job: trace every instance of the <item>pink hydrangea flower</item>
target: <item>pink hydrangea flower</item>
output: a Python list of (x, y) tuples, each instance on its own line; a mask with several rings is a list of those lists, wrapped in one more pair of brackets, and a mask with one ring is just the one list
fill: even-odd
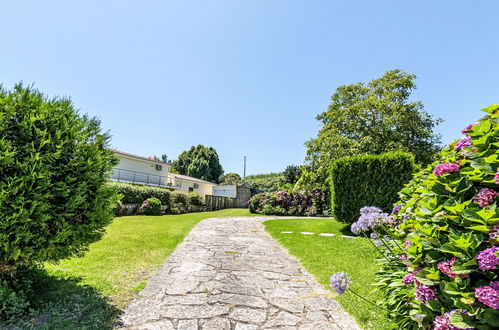
[(460, 277), (462, 278), (466, 278), (469, 276), (465, 274), (457, 274), (453, 272), (452, 273), (452, 268), (453, 264), (458, 260), (456, 259), (458, 258), (454, 257), (449, 260), (444, 261), (440, 262), (437, 266), (440, 271), (446, 275), (452, 278)]
[(446, 173), (451, 172), (455, 172), (459, 171), (460, 168), (458, 164), (452, 163), (444, 163), (437, 166), (436, 167), (433, 172), (436, 176), (440, 176)]
[(474, 328), (460, 328), (450, 324), (450, 319), (453, 314), (457, 312), (461, 313), (468, 314), (468, 311), (462, 310), (453, 310), (445, 313), (441, 316), (436, 317), (434, 321), (434, 330), (471, 330)]
[(463, 137), (455, 146), (454, 149), (461, 149), (465, 147), (467, 147), (473, 145), (473, 142), (471, 140), (471, 136), (465, 136), (467, 137)]
[(499, 252), (499, 247), (495, 246), (492, 247), (484, 250), (480, 252), (478, 256), (475, 258), (477, 259), (479, 264), (479, 268), (483, 271), (491, 270), (495, 270), (499, 264), (499, 257), (497, 256), (497, 252)]
[(487, 188), (483, 188), (481, 189), (480, 189), (479, 193), (474, 196), (473, 200), (477, 203), (482, 207), (485, 207), (491, 204), (494, 200), (497, 194), (493, 189)]
[(412, 283), (415, 283), (415, 276), (423, 269), (419, 267), (417, 267), (410, 273), (406, 274), (403, 278), (403, 283), (406, 285), (408, 285)]
[(438, 298), (435, 292), (435, 288), (432, 287), (427, 285), (422, 284), (418, 282), (417, 284), (416, 291), (416, 299), (420, 301), (420, 302), (424, 304), (427, 300), (438, 300)]
[(475, 289), (475, 295), (478, 300), (487, 306), (495, 309), (499, 309), (499, 281), (494, 281), (489, 284), (489, 286), (485, 286), (479, 287)]
[(497, 240), (499, 235), (499, 225), (496, 225), (492, 227), (489, 233), (489, 235), (490, 239), (495, 240)]
[(477, 124), (470, 124), (464, 128), (461, 132), (463, 134), (465, 134), (473, 128), (471, 127), (477, 126)]

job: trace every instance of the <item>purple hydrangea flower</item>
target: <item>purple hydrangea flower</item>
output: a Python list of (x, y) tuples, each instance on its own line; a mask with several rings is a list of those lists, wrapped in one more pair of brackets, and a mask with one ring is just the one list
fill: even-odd
[(499, 309), (499, 281), (493, 281), (495, 282), (490, 282), (489, 286), (485, 286), (479, 287), (475, 289), (475, 295), (478, 300), (487, 306), (495, 309)]
[(348, 274), (343, 272), (340, 272), (333, 274), (330, 279), (330, 285), (338, 294), (342, 294), (347, 290), (348, 286), (351, 282), (350, 278)]
[(453, 310), (445, 313), (441, 316), (436, 317), (434, 321), (434, 330), (471, 330), (474, 328), (463, 328), (457, 327), (451, 324), (450, 323), (450, 319), (453, 314), (457, 312), (460, 313), (468, 314), (468, 311), (462, 310)]
[(408, 257), (404, 254), (400, 256), (399, 259), (400, 260), (405, 261), (403, 260), (408, 260)]
[(499, 225), (496, 225), (492, 227), (489, 233), (489, 235), (490, 239), (495, 240), (497, 240), (499, 235)]
[(477, 126), (477, 124), (470, 124), (464, 128), (461, 132), (463, 134), (465, 134), (473, 128), (471, 127)]
[(360, 234), (362, 232), (366, 232), (375, 227), (388, 222), (388, 217), (389, 217), (387, 213), (383, 213), (379, 208), (367, 206), (361, 209), (360, 212), (361, 214), (357, 222), (353, 223), (351, 227), (351, 231), (356, 234)]
[(457, 260), (456, 256), (448, 260), (440, 262), (437, 266), (440, 271), (446, 275), (452, 278), (460, 277), (463, 278), (467, 278), (470, 277), (466, 274), (457, 274), (453, 272), (452, 271), (452, 267), (453, 265)]
[(402, 204), (397, 204), (399, 205), (394, 206), (392, 210), (392, 214), (395, 214), (399, 212), (402, 207)]
[(458, 141), (454, 149), (461, 149), (465, 147), (467, 147), (473, 145), (473, 142), (471, 140), (471, 136), (465, 136), (467, 137), (463, 137), (459, 142)]
[(435, 288), (432, 287), (427, 285), (422, 284), (418, 282), (417, 281), (416, 294), (416, 299), (420, 301), (420, 302), (424, 304), (428, 300), (438, 300), (438, 298), (436, 294), (435, 293)]
[(499, 264), (499, 258), (496, 253), (499, 251), (499, 247), (495, 246), (492, 247), (487, 249), (480, 252), (478, 256), (475, 258), (477, 259), (479, 264), (479, 268), (483, 271), (490, 270), (495, 270)]
[(451, 172), (455, 172), (459, 171), (460, 168), (458, 164), (452, 163), (444, 163), (437, 166), (436, 167), (433, 172), (436, 176), (440, 176), (446, 173)]
[(473, 199), (476, 203), (478, 203), (481, 207), (485, 207), (491, 204), (494, 200), (497, 195), (497, 194), (493, 189), (487, 188), (483, 188), (481, 189), (480, 189), (479, 193), (474, 196)]
[(403, 283), (406, 285), (408, 285), (412, 283), (415, 283), (416, 280), (415, 277), (422, 269), (423, 268), (417, 267), (410, 273), (406, 274), (403, 278)]
[(409, 240), (405, 240), (403, 244), (405, 249), (407, 249), (409, 245), (413, 244), (413, 242)]

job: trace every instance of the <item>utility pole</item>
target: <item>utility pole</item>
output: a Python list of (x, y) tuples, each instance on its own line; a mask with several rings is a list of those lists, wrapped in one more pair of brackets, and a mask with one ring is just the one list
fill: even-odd
[(246, 156), (244, 156), (244, 165), (243, 178), (247, 177), (246, 176)]

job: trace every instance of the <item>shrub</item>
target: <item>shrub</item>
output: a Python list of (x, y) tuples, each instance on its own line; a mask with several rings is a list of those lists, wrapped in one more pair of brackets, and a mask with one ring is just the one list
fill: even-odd
[(248, 176), (243, 180), (248, 183), (253, 193), (271, 192), (275, 192), (279, 191), (279, 186), (284, 183), (284, 178), (283, 173), (270, 173), (266, 174), (260, 174)]
[(144, 200), (139, 210), (139, 213), (147, 215), (160, 215), (161, 213), (163, 208), (160, 200), (156, 198), (153, 197), (146, 200)]
[(126, 183), (110, 182), (109, 185), (117, 190), (122, 196), (121, 203), (128, 204), (141, 204), (145, 200), (152, 197), (157, 198), (161, 202), (163, 206), (169, 208), (171, 201), (170, 201), (172, 193), (168, 189), (159, 187), (155, 187), (136, 185)]
[(175, 192), (171, 195), (172, 202), (171, 203), (171, 213), (174, 214), (178, 214), (187, 213), (189, 210), (189, 196), (186, 194)]
[(30, 87), (26, 88), (19, 84), (11, 92), (0, 88), (0, 269), (57, 260), (70, 257), (83, 252), (91, 242), (99, 240), (104, 232), (103, 228), (113, 219), (113, 206), (116, 201), (116, 192), (105, 183), (112, 168), (117, 162), (112, 151), (108, 150), (109, 135), (102, 133), (97, 119), (79, 115), (69, 99), (49, 99), (39, 92)]
[(366, 205), (375, 205), (384, 210), (389, 210), (398, 198), (397, 194), (402, 188), (411, 178), (416, 169), (413, 156), (407, 153), (399, 152), (391, 152), (379, 155), (367, 155), (351, 157), (347, 157), (336, 160), (332, 165), (330, 172), (331, 194), (331, 208), (333, 215), (340, 221), (347, 222), (353, 222), (359, 215), (359, 209)]
[(499, 328), (499, 239), (499, 211), (497, 204), (499, 177), (499, 143), (499, 104), (483, 110), (488, 113), (475, 125), (471, 125), (463, 130), (465, 137), (453, 143), (442, 152), (440, 160), (419, 173), (400, 193), (401, 200), (389, 220), (390, 225), (388, 232), (392, 239), (383, 251), (387, 257), (379, 276), (379, 285), (386, 298), (384, 304), (394, 319), (394, 328), (415, 328), (456, 329), (467, 328), (488, 329)]
[(192, 192), (188, 194), (188, 201), (190, 205), (195, 206), (204, 206), (203, 198), (196, 192)]
[(253, 213), (260, 213), (266, 215), (277, 215), (304, 216), (327, 215), (329, 212), (328, 207), (328, 201), (327, 194), (320, 190), (314, 190), (297, 191), (291, 190), (282, 190), (278, 192), (270, 193), (263, 193), (255, 195), (249, 200), (249, 210)]

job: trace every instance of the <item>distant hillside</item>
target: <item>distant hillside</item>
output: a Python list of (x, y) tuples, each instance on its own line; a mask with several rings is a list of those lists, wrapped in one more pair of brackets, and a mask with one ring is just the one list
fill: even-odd
[(278, 185), (282, 184), (284, 177), (283, 173), (269, 173), (265, 174), (259, 174), (247, 176), (244, 181), (251, 183), (251, 187), (256, 193), (263, 192), (271, 192), (279, 190)]

